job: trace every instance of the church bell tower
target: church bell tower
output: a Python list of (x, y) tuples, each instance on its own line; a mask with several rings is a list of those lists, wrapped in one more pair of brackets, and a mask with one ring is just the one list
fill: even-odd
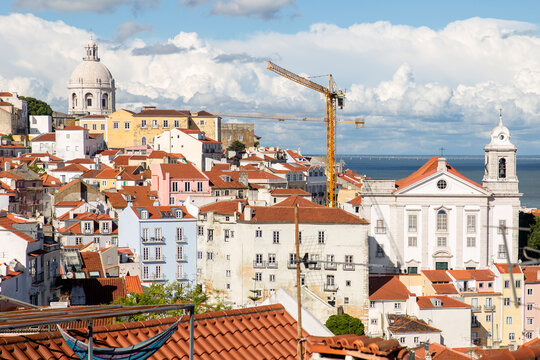
[(499, 113), (499, 124), (492, 130), (490, 135), (491, 141), (484, 149), (485, 153), (485, 170), (483, 180), (483, 187), (490, 192), (496, 195), (513, 195), (519, 193), (518, 186), (518, 180), (516, 170), (516, 153), (517, 149), (515, 145), (510, 142), (511, 137), (508, 128), (503, 125), (502, 113)]

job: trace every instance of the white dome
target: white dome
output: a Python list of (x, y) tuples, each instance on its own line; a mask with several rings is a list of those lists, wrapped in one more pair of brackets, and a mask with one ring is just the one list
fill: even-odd
[(76, 67), (72, 73), (69, 80), (69, 87), (82, 85), (86, 86), (109, 87), (114, 87), (114, 80), (109, 70), (105, 65), (98, 61), (89, 61), (85, 60)]

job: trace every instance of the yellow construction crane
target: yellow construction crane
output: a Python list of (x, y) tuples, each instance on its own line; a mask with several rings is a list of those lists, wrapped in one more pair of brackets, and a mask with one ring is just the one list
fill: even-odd
[[(326, 122), (326, 119), (322, 118), (307, 117), (301, 116), (296, 116), (276, 114), (266, 114), (244, 113), (231, 113), (213, 112), (211, 113), (220, 117), (243, 118), (266, 119), (272, 119), (280, 121), (292, 121), (315, 122)], [(363, 118), (357, 118), (354, 120), (336, 120), (337, 123), (344, 123), (355, 124), (356, 128), (364, 127), (365, 122)]]
[(337, 207), (337, 178), (336, 155), (336, 114), (337, 106), (343, 109), (345, 96), (342, 91), (335, 88), (332, 75), (329, 75), (329, 84), (328, 88), (291, 72), (269, 61), (266, 68), (286, 78), (319, 92), (324, 94), (326, 99), (326, 116), (325, 120), (326, 124), (326, 183), (327, 191), (326, 195), (327, 199), (326, 204), (329, 207)]

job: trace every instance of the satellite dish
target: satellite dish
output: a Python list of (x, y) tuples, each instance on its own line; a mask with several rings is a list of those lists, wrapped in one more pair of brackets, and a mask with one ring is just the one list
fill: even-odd
[(71, 279), (75, 276), (74, 275), (72, 271), (69, 271), (66, 275), (66, 277), (69, 279)]

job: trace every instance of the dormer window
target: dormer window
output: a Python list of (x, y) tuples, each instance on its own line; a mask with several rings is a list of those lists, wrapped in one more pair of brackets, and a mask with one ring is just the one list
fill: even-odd
[(176, 210), (175, 211), (175, 217), (178, 218), (183, 218), (183, 211), (179, 209), (178, 209)]
[(104, 233), (109, 233), (110, 231), (110, 223), (107, 221), (103, 221), (101, 225), (102, 225), (101, 232)]
[(91, 233), (92, 231), (92, 226), (91, 222), (85, 222), (83, 223), (84, 225), (84, 233)]
[(439, 307), (443, 306), (442, 305), (442, 301), (438, 299), (437, 298), (434, 302), (434, 306)]
[(144, 219), (148, 219), (148, 211), (144, 209), (141, 212), (141, 218)]

